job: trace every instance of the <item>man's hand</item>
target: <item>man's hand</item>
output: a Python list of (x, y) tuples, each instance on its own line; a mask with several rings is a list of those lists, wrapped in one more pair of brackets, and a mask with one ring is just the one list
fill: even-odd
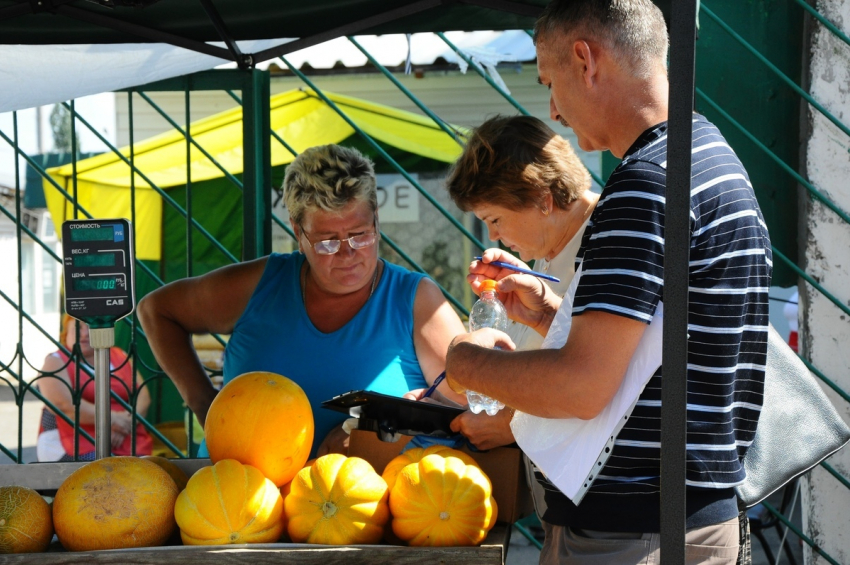
[(500, 249), (488, 249), (483, 253), (481, 261), (475, 260), (470, 265), (467, 280), (474, 292), (479, 295), (482, 282), (487, 279), (497, 280), (498, 297), (503, 303), (510, 319), (528, 326), (545, 335), (561, 303), (561, 299), (540, 279), (531, 275), (519, 274), (510, 269), (490, 265), (490, 261), (499, 261), (527, 268), (526, 264)]
[(462, 344), (476, 345), (486, 349), (493, 349), (497, 347), (503, 350), (513, 351), (516, 347), (514, 343), (507, 334), (498, 330), (491, 328), (483, 328), (474, 332), (457, 335), (452, 341), (450, 345), (447, 357), (446, 380), (451, 388), (458, 393), (464, 393), (467, 389), (457, 381), (457, 376), (452, 374), (450, 370), (448, 361), (451, 357), (453, 349)]
[(463, 434), (477, 449), (486, 450), (510, 444), (515, 441), (510, 425), (514, 410), (506, 407), (494, 416), (490, 416), (483, 413), (477, 414), (467, 411), (455, 418), (451, 423), (451, 430)]

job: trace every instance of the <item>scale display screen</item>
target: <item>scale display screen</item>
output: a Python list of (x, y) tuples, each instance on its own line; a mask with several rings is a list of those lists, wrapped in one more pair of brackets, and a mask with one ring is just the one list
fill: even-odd
[(101, 277), (83, 278), (74, 279), (73, 284), (74, 290), (78, 291), (97, 290), (110, 290), (123, 289), (124, 285), (123, 277), (115, 276), (106, 277), (100, 276)]
[(91, 327), (100, 328), (112, 326), (118, 320), (132, 312), (135, 306), (134, 285), (134, 262), (131, 225), (126, 219), (91, 219), (87, 220), (70, 220), (63, 223), (62, 227), (65, 303), (65, 311), (73, 317), (87, 323)]
[(73, 267), (112, 267), (116, 266), (116, 253), (95, 253), (97, 254), (77, 255), (73, 256)]
[(70, 235), (71, 241), (76, 242), (103, 241), (113, 241), (115, 237), (115, 228), (111, 225), (107, 227), (87, 227), (80, 226), (76, 229), (70, 229)]

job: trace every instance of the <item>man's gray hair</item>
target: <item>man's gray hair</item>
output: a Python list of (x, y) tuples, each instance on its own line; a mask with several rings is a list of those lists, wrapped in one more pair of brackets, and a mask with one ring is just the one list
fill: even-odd
[(351, 202), (357, 201), (369, 203), (374, 213), (378, 209), (376, 179), (372, 162), (355, 149), (334, 145), (325, 145), (310, 148), (302, 152), (287, 168), (284, 179), (285, 204), (290, 215), (296, 224), (300, 224), (303, 220), (305, 212), (309, 209), (320, 209), (330, 212), (338, 212)]
[(544, 42), (550, 47), (564, 40), (572, 41), (581, 38), (598, 41), (609, 50), (620, 63), (625, 65), (641, 78), (649, 77), (659, 63), (665, 70), (669, 43), (667, 31), (661, 10), (650, 0), (551, 0), (536, 23), (534, 30), (534, 43)]

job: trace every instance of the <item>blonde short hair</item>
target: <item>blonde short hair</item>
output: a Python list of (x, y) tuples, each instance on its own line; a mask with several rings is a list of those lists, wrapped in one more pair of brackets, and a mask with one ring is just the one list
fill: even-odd
[(473, 131), (461, 156), (453, 167), (447, 180), (448, 192), (455, 203), (462, 211), (469, 211), (481, 204), (492, 204), (511, 209), (543, 208), (546, 195), (551, 193), (555, 208), (565, 209), (590, 187), (591, 177), (570, 144), (539, 119), (527, 116), (502, 117), (497, 116), (486, 121)]
[(310, 148), (301, 153), (287, 168), (284, 179), (285, 204), (294, 222), (300, 225), (308, 209), (320, 209), (330, 212), (338, 212), (350, 203), (356, 201), (368, 203), (374, 213), (378, 209), (376, 179), (372, 162), (355, 149), (334, 145), (325, 145)]

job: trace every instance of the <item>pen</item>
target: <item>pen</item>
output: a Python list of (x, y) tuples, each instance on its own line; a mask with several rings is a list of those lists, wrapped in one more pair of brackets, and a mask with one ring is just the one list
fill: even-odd
[[(518, 272), (535, 276), (539, 278), (555, 282), (560, 282), (559, 278), (542, 273), (520, 267), (507, 263), (499, 261), (493, 261), (484, 264), (488, 265), (492, 265), (513, 270)], [(483, 257), (477, 256), (474, 259), (481, 261)]]
[(436, 390), (437, 386), (444, 380), (446, 376), (446, 372), (444, 370), (435, 380), (433, 383), (425, 393), (422, 398), (426, 398), (430, 397), (432, 393)]

